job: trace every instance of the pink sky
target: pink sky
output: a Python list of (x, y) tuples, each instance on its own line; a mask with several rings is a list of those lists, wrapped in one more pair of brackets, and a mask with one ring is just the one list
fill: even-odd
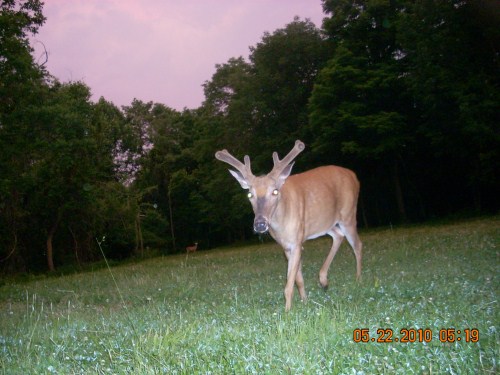
[[(78, 0), (46, 0), (43, 13), (48, 19), (35, 38), (44, 44), (49, 54), (48, 71), (62, 81), (83, 81), (91, 88), (94, 101), (101, 96), (119, 106), (130, 105), (134, 98), (161, 103), (178, 110), (199, 107), (204, 98), (202, 84), (211, 78), (215, 71), (215, 64), (226, 63), (232, 56), (248, 58), (250, 46), (255, 46), (262, 38), (265, 31), (272, 32), (293, 21), (294, 15), (303, 19), (308, 18), (320, 28), (323, 17), (321, 0)], [(35, 59), (43, 51), (35, 41)]]

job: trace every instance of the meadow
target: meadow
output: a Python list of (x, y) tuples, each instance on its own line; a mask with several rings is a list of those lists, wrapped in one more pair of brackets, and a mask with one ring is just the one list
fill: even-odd
[(355, 260), (351, 249), (344, 243), (331, 266), (329, 290), (319, 288), (317, 274), (330, 246), (329, 237), (306, 242), (304, 254), (304, 275), (309, 301), (301, 304), (296, 292), (291, 312), (285, 314), (283, 293), (286, 265), (281, 249), (271, 240), (254, 245), (163, 257), (59, 277), (36, 276), (24, 281), (2, 278), (0, 289), (0, 374), (494, 374), (498, 372), (499, 350), (499, 263), (500, 217), (493, 217), (452, 223), (360, 231), (364, 245), (362, 282), (355, 281)]

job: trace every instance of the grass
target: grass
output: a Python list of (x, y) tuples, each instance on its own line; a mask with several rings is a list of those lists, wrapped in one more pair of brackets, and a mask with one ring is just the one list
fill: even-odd
[[(498, 217), (443, 225), (367, 231), (360, 234), (364, 243), (363, 278), (361, 283), (355, 283), (355, 260), (350, 248), (343, 244), (332, 265), (329, 290), (325, 292), (318, 286), (317, 274), (330, 244), (327, 238), (306, 242), (304, 258), (304, 273), (309, 300), (305, 305), (295, 298), (291, 312), (285, 314), (283, 292), (286, 266), (281, 249), (272, 242), (234, 249), (229, 248), (191, 254), (150, 259), (143, 262), (105, 269), (55, 278), (39, 278), (26, 282), (5, 282), (0, 288), (0, 374), (263, 374), (497, 374), (499, 356), (498, 309), (500, 221)], [(401, 338), (400, 329), (431, 329), (433, 336), (431, 342), (353, 342), (353, 331), (358, 328), (368, 328), (371, 338), (377, 338), (377, 328), (391, 328), (395, 338)], [(444, 328), (460, 330), (476, 327), (481, 335), (478, 342), (465, 342), (465, 335), (460, 333), (461, 341), (440, 342), (439, 331)]]

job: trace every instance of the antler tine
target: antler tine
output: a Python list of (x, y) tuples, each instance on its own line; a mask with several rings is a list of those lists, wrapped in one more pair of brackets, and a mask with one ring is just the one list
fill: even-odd
[(291, 163), (295, 158), (299, 154), (305, 149), (304, 143), (299, 140), (296, 140), (295, 145), (291, 151), (281, 160), (279, 158), (277, 152), (273, 152), (273, 159), (274, 165), (273, 169), (271, 173), (279, 175), (285, 167)]
[(232, 155), (225, 149), (215, 153), (215, 157), (219, 160), (224, 162), (232, 166), (238, 170), (245, 178), (248, 177), (253, 176), (251, 169), (250, 159), (248, 155), (245, 155), (244, 160), (244, 164)]

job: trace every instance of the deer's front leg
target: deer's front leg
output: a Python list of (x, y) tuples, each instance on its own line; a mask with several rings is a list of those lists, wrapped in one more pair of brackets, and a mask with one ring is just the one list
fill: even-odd
[(302, 271), (302, 260), (300, 260), (300, 261), (296, 277), (296, 283), (299, 293), (301, 299), (304, 303), (307, 299), (307, 295), (305, 291), (304, 281)]
[(293, 297), (294, 285), (297, 281), (297, 286), (299, 290), (300, 295), (303, 300), (306, 298), (304, 285), (303, 278), (301, 270), (301, 249), (300, 245), (290, 249), (285, 249), (285, 254), (288, 260), (287, 282), (286, 284), (284, 293), (285, 297), (285, 310), (289, 311), (291, 307)]

